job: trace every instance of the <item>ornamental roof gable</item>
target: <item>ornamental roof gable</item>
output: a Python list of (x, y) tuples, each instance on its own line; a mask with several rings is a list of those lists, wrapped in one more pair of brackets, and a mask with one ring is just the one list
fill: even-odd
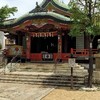
[(58, 0), (43, 0), (43, 1), (39, 6), (37, 1), (36, 3), (36, 7), (28, 13), (32, 13), (43, 12), (47, 12), (50, 11), (58, 13), (62, 15), (69, 16), (70, 15), (69, 12), (69, 7), (64, 3)]
[(35, 19), (39, 19), (41, 20), (45, 18), (46, 19), (50, 20), (50, 19), (55, 21), (56, 22), (62, 23), (67, 25), (68, 24), (71, 22), (70, 19), (70, 15), (69, 10), (67, 5), (57, 0), (43, 0), (43, 1), (39, 6), (37, 1), (36, 3), (36, 5), (35, 9), (32, 10), (26, 14), (16, 19), (5, 21), (1, 27), (2, 28), (6, 27), (7, 28), (15, 27), (19, 25), (23, 25), (22, 24), (24, 25), (25, 22), (30, 21), (30, 24), (32, 24), (31, 22)]

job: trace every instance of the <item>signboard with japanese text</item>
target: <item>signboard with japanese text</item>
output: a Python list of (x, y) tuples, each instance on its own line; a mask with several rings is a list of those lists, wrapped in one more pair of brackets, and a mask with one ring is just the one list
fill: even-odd
[(68, 61), (69, 67), (74, 67), (75, 65), (75, 58), (69, 58)]

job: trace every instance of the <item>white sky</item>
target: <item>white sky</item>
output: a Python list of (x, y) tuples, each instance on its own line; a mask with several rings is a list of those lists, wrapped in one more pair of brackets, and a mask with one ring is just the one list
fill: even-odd
[[(40, 3), (39, 4), (44, 0), (0, 0), (0, 8), (3, 6), (8, 5), (10, 7), (17, 7), (18, 11), (18, 12), (14, 14), (16, 15), (11, 18), (15, 18), (19, 17), (28, 12), (35, 8), (36, 2)], [(62, 1), (66, 4), (70, 1), (68, 0), (59, 0)]]

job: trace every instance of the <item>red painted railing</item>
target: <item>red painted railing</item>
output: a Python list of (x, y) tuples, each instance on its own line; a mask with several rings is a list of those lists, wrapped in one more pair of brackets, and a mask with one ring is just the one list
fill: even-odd
[[(43, 59), (42, 54), (43, 53), (31, 53), (31, 57), (30, 55), (31, 58), (30, 59), (34, 61), (42, 61), (42, 57)], [(61, 56), (60, 54), (62, 61), (67, 61), (70, 55), (70, 53), (61, 53)], [(58, 53), (53, 53), (53, 60), (56, 62), (59, 58), (59, 57)]]
[[(53, 60), (56, 61), (59, 59), (59, 57), (60, 57), (61, 60), (64, 61), (68, 61), (68, 59), (69, 59), (71, 54), (72, 54), (76, 57), (88, 57), (89, 55), (89, 49), (75, 49), (71, 48), (70, 53), (63, 53), (57, 54), (59, 53), (53, 53)], [(43, 56), (42, 53), (30, 53), (30, 59), (34, 61), (42, 61), (43, 60)], [(10, 52), (8, 51), (10, 50), (5, 49), (7, 50), (3, 50), (5, 51), (3, 52), (5, 56), (9, 57)], [(22, 56), (26, 58), (26, 52), (24, 49), (22, 52)], [(92, 53), (95, 54), (97, 53), (97, 49), (92, 49)], [(59, 55), (60, 55), (60, 56), (59, 56)]]
[(42, 54), (40, 53), (33, 53), (32, 52), (31, 57), (30, 59), (34, 61), (42, 61)]
[[(53, 59), (56, 63), (59, 58), (59, 54), (60, 56), (60, 59), (63, 61), (68, 61), (68, 59), (69, 59), (71, 54), (72, 54), (76, 57), (88, 57), (89, 55), (89, 50), (87, 49), (73, 49), (72, 47), (70, 53), (65, 53), (57, 54), (59, 53), (53, 53)], [(42, 53), (31, 53), (31, 57), (30, 55), (31, 58), (30, 59), (34, 61), (42, 61), (43, 60), (42, 55)], [(97, 49), (92, 49), (94, 55), (95, 54), (97, 53)]]
[[(76, 56), (89, 56), (89, 49), (75, 49), (71, 48), (71, 52), (70, 50), (71, 54), (72, 54)], [(92, 49), (92, 53), (95, 54), (97, 53), (97, 49)]]

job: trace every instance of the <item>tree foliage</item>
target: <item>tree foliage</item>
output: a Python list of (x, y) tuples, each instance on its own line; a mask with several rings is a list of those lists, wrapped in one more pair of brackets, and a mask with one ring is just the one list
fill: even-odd
[(89, 43), (89, 66), (88, 73), (89, 71), (88, 78), (88, 87), (92, 87), (92, 83), (93, 69), (93, 63), (92, 48), (92, 44), (93, 40), (96, 35), (100, 35), (100, 0), (71, 0), (69, 4), (70, 10), (71, 14), (72, 13), (71, 17), (72, 23), (71, 29), (69, 35), (74, 36), (80, 35), (83, 34), (87, 35)]
[(14, 15), (15, 12), (17, 12), (17, 8), (15, 7), (11, 7), (11, 8), (6, 5), (6, 6), (0, 8), (0, 24), (6, 19), (10, 17), (10, 15)]
[(100, 33), (100, 0), (71, 0), (69, 4), (70, 10), (71, 14), (72, 13), (71, 17), (72, 23), (73, 21), (71, 28), (71, 30), (69, 34), (72, 36), (75, 36), (80, 35), (85, 33), (85, 34), (89, 36), (93, 35), (91, 36), (99, 35)]

